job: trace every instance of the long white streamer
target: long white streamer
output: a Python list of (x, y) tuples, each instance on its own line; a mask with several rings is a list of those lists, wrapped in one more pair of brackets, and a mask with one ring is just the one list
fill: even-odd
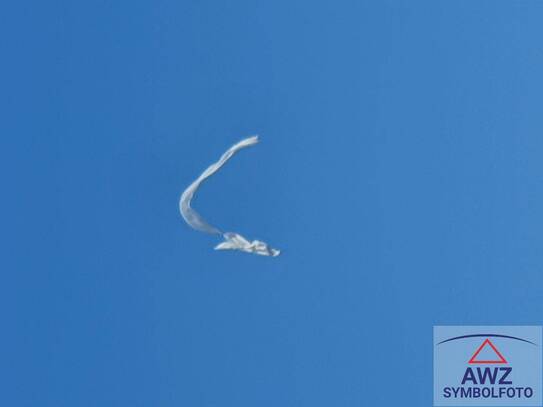
[(245, 252), (274, 257), (280, 254), (279, 250), (271, 248), (264, 242), (257, 240), (249, 241), (239, 234), (231, 232), (223, 232), (217, 228), (207, 223), (190, 205), (196, 191), (205, 180), (214, 174), (238, 151), (243, 148), (251, 146), (258, 143), (258, 136), (253, 136), (239, 142), (226, 151), (217, 162), (207, 168), (182, 194), (179, 203), (180, 212), (185, 221), (193, 228), (199, 231), (211, 234), (220, 234), (224, 237), (225, 241), (218, 244), (214, 250), (239, 250)]

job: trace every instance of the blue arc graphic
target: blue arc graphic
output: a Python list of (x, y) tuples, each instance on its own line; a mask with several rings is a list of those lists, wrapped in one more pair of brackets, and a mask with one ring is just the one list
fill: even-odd
[(497, 334), (473, 334), (469, 335), (466, 335), (450, 338), (442, 341), (436, 344), (436, 346), (444, 343), (456, 340), (468, 338), (479, 337), (494, 337), (511, 339), (520, 341), (531, 344), (535, 346), (539, 346), (537, 344), (528, 340), (512, 336)]

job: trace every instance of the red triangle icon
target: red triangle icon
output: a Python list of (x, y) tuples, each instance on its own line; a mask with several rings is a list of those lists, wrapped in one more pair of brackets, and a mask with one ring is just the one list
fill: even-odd
[[(472, 356), (468, 362), (470, 364), (506, 364), (507, 362), (506, 360), (491, 341), (487, 338), (476, 351)], [(486, 346), (489, 346), (497, 357), (497, 359), (491, 360), (478, 360), (477, 357)]]

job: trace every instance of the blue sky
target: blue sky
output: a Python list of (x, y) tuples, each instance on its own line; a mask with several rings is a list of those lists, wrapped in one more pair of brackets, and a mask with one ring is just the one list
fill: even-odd
[[(1, 30), (5, 43), (5, 132), (10, 135), (3, 164), (8, 236), (2, 300), (4, 326), (1, 404), (8, 406), (425, 406), (432, 402), (432, 326), (451, 324), (541, 324), (543, 194), (542, 29), (543, 3), (536, 1), (234, 1), (161, 1), (61, 2), (8, 5)], [(202, 188), (193, 205), (214, 225), (268, 242), (284, 252), (275, 259), (211, 250), (218, 240), (189, 229), (176, 209), (181, 191), (231, 144), (254, 133), (261, 135), (261, 144), (242, 152)]]

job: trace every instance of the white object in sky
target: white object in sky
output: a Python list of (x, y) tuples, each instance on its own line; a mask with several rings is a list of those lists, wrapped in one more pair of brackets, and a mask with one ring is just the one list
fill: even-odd
[(181, 195), (179, 206), (181, 214), (185, 221), (193, 228), (199, 231), (211, 234), (219, 234), (223, 236), (225, 241), (218, 244), (214, 250), (239, 250), (245, 252), (266, 256), (278, 256), (280, 251), (270, 247), (264, 242), (257, 240), (249, 241), (239, 234), (231, 232), (223, 232), (217, 228), (209, 224), (191, 207), (191, 201), (200, 185), (208, 178), (218, 171), (236, 152), (243, 148), (251, 146), (258, 143), (258, 136), (253, 136), (239, 142), (226, 151), (217, 162), (208, 167)]

